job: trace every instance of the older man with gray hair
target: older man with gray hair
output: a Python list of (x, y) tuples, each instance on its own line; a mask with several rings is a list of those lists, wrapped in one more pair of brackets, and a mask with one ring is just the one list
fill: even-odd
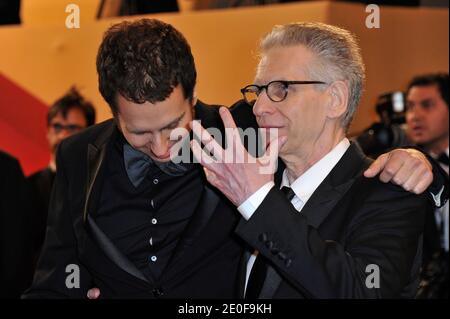
[[(237, 134), (227, 134), (229, 148), (224, 150), (198, 125), (193, 126), (194, 133), (200, 137), (206, 148), (214, 157), (202, 150), (198, 142), (192, 142), (193, 152), (205, 168), (208, 181), (219, 189), (237, 206), (242, 218), (235, 232), (252, 247), (245, 260), (245, 272), (242, 277), (242, 295), (248, 298), (386, 298), (413, 297), (417, 289), (421, 255), (421, 245), (425, 212), (431, 208), (425, 194), (417, 195), (391, 183), (385, 183), (391, 178), (384, 171), (379, 178), (371, 178), (378, 170), (364, 172), (372, 162), (345, 136), (362, 94), (365, 72), (359, 47), (353, 35), (346, 30), (320, 23), (294, 23), (275, 27), (261, 42), (261, 55), (254, 83), (242, 89), (246, 101), (253, 106), (253, 111), (261, 128), (277, 129), (278, 138), (268, 139), (266, 153), (259, 159), (229, 163), (221, 161), (229, 152), (242, 153), (245, 149)], [(413, 182), (423, 171), (405, 171), (393, 181), (412, 190), (421, 186)], [(276, 160), (278, 155), (281, 160), (276, 174), (261, 174), (261, 169), (267, 162)], [(223, 108), (219, 111), (226, 128), (236, 128), (229, 112)], [(247, 154), (242, 158), (252, 158)]]

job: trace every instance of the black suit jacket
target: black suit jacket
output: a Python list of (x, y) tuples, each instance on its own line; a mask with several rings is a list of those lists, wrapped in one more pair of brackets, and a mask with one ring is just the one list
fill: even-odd
[[(50, 204), (47, 230), (44, 245), (32, 286), (23, 298), (49, 298), (66, 297), (85, 298), (88, 288), (99, 287), (103, 298), (229, 298), (237, 296), (237, 275), (242, 249), (234, 232), (238, 219), (235, 208), (218, 192), (207, 185), (206, 181), (198, 208), (188, 224), (170, 262), (158, 282), (150, 282), (125, 255), (115, 247), (94, 221), (97, 202), (99, 198), (102, 182), (102, 170), (105, 152), (115, 126), (113, 119), (94, 126), (77, 135), (67, 139), (60, 144), (57, 156), (57, 174)], [(217, 107), (209, 107), (199, 102), (196, 106), (196, 115), (205, 127), (220, 127), (220, 119)], [(80, 268), (80, 288), (68, 289), (65, 284), (70, 272), (66, 272), (66, 267), (73, 264)], [(251, 114), (251, 108), (238, 110), (237, 118), (248, 119), (242, 112)]]
[(0, 260), (0, 298), (18, 298), (29, 285), (32, 277), (31, 239), (30, 232), (31, 228), (30, 219), (31, 215), (30, 199), (29, 190), (19, 162), (14, 158), (5, 153), (0, 152)]
[[(236, 231), (253, 249), (257, 249), (270, 265), (260, 298), (380, 298), (413, 297), (417, 289), (419, 270), (421, 262), (422, 236), (425, 214), (432, 207), (425, 195), (416, 196), (390, 183), (384, 185), (378, 178), (366, 179), (362, 174), (370, 162), (353, 143), (338, 163), (313, 194), (299, 214), (278, 188), (273, 188), (253, 215), (248, 221), (241, 220)], [(366, 279), (371, 282), (373, 270), (365, 267), (371, 264), (379, 266), (380, 287), (369, 289), (366, 285)], [(241, 295), (244, 287), (246, 261), (241, 265)], [(278, 185), (282, 176), (278, 175)]]

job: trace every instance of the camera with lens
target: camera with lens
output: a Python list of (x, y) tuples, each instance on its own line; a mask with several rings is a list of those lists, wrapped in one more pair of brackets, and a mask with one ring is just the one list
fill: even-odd
[(405, 96), (402, 92), (396, 91), (383, 94), (378, 97), (376, 104), (376, 111), (380, 119), (380, 121), (373, 124), (355, 137), (353, 138), (359, 145), (367, 156), (372, 157), (377, 157), (383, 153), (393, 148), (401, 147), (407, 145), (405, 116), (406, 106)]

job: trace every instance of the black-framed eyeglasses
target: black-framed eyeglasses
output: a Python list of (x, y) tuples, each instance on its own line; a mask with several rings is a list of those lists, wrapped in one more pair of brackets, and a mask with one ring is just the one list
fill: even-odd
[(82, 126), (74, 124), (65, 125), (58, 123), (51, 123), (50, 126), (54, 131), (57, 134), (63, 131), (64, 130), (71, 134), (81, 131), (83, 128)]
[(258, 85), (254, 84), (248, 85), (240, 90), (245, 100), (249, 104), (253, 104), (264, 89), (265, 89), (267, 95), (271, 101), (276, 102), (280, 102), (286, 99), (288, 93), (288, 89), (290, 85), (296, 85), (319, 84), (327, 84), (326, 82), (318, 81), (290, 81), (276, 80), (272, 81), (265, 85)]

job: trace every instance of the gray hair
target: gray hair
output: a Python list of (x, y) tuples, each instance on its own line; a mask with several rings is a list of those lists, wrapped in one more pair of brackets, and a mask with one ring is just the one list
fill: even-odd
[(347, 110), (342, 120), (342, 125), (348, 129), (360, 100), (362, 94), (365, 77), (365, 67), (361, 56), (360, 49), (354, 36), (349, 31), (333, 26), (322, 23), (301, 22), (275, 26), (270, 33), (265, 36), (261, 41), (260, 46), (260, 51), (262, 55), (270, 49), (276, 47), (303, 45), (314, 53), (317, 58), (314, 64), (307, 66), (307, 72), (311, 79), (330, 83), (334, 81), (341, 80), (345, 81), (349, 87), (349, 101)]

